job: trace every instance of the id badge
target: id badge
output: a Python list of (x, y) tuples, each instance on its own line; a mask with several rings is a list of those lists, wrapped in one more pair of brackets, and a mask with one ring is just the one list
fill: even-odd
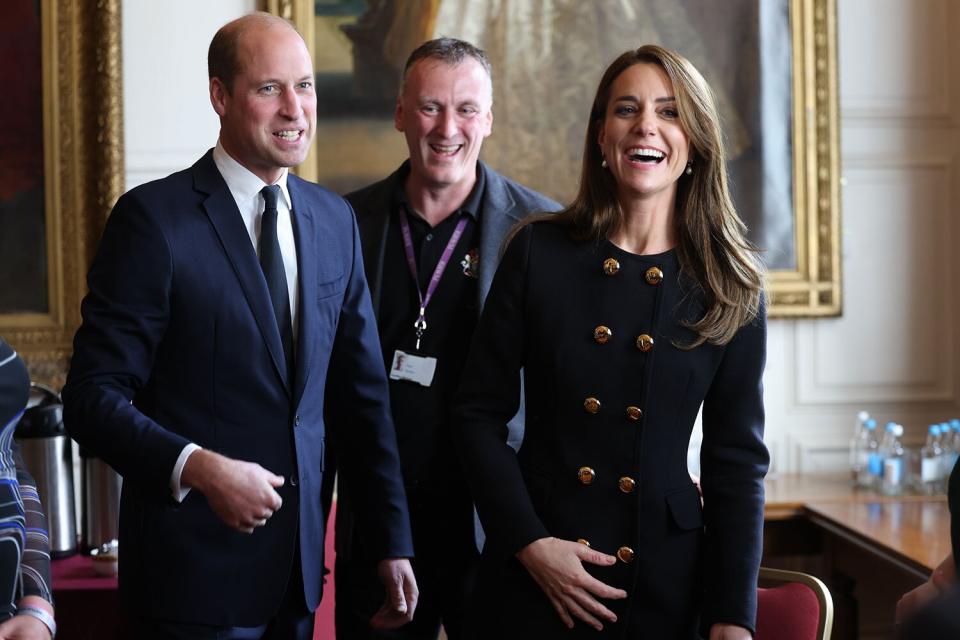
[(389, 375), (390, 379), (411, 381), (426, 387), (430, 387), (435, 372), (437, 359), (432, 357), (424, 357), (396, 350), (392, 362)]

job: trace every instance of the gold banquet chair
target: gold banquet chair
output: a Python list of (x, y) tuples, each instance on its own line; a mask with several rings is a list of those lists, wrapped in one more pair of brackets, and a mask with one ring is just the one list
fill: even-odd
[(761, 567), (759, 577), (757, 617), (755, 640), (830, 640), (833, 622), (833, 603), (829, 590), (823, 582), (814, 576), (805, 573)]

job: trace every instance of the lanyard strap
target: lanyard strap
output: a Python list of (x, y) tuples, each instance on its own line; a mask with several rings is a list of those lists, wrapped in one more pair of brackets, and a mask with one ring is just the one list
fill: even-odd
[(414, 324), (417, 339), (416, 348), (419, 349), (420, 339), (427, 326), (425, 318), (426, 310), (459, 240), (469, 220), (465, 215), (461, 217), (443, 251), (428, 284), (426, 295), (422, 292), (419, 283), (418, 272), (410, 227), (406, 212), (401, 206), (399, 213), (399, 219), (408, 266), (418, 294), (420, 304), (418, 317)]

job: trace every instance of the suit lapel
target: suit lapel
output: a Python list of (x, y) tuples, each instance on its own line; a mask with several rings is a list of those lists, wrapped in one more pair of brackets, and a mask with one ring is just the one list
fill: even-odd
[(491, 285), (498, 264), (502, 242), (508, 232), (523, 217), (516, 212), (516, 202), (506, 188), (503, 177), (491, 170), (482, 162), (477, 162), (485, 177), (485, 187), (481, 215), (481, 233), (479, 250), (480, 256), (478, 274), (479, 284), (478, 291), (480, 308), (481, 308)]
[(290, 386), (286, 379), (286, 369), (283, 365), (283, 350), (267, 287), (255, 251), (236, 204), (212, 158), (212, 152), (208, 152), (193, 168), (195, 189), (207, 195), (202, 204), (231, 263), (271, 357), (277, 373), (289, 391)]
[(358, 226), (363, 252), (364, 268), (370, 291), (375, 316), (379, 319), (379, 312), (386, 246), (393, 197), (398, 187), (399, 178), (404, 168), (403, 166), (379, 183), (363, 202), (357, 202), (357, 214)]
[(313, 296), (317, 290), (318, 258), (318, 251), (322, 250), (316, 241), (318, 234), (316, 213), (309, 205), (305, 194), (298, 179), (292, 175), (288, 175), (287, 183), (292, 205), (291, 217), (293, 224), (297, 255), (300, 298), (298, 309), (298, 328), (296, 344), (295, 375), (293, 386), (294, 406), (298, 406), (312, 369), (308, 357), (313, 353), (312, 341), (316, 335), (318, 309)]

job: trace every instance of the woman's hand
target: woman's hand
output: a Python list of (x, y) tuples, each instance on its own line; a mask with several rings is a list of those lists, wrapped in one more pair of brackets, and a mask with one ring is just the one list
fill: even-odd
[(538, 539), (518, 552), (517, 557), (545, 593), (561, 619), (568, 628), (574, 628), (573, 617), (579, 618), (597, 630), (604, 628), (600, 619), (616, 623), (616, 615), (597, 600), (597, 598), (618, 599), (626, 598), (626, 592), (608, 585), (598, 580), (585, 571), (582, 562), (605, 566), (614, 565), (616, 557), (596, 552), (583, 544), (551, 538)]
[[(0, 624), (0, 640), (51, 640), (51, 632), (45, 624), (35, 617), (24, 615), (16, 615)], [(53, 618), (54, 612), (50, 603), (37, 596), (26, 596), (19, 601), (17, 605), (34, 607), (46, 611)]]
[(30, 616), (22, 615), (16, 615), (0, 625), (0, 640), (50, 640), (51, 636), (49, 629), (38, 619)]
[(752, 640), (752, 634), (745, 628), (736, 625), (723, 623), (716, 623), (711, 626), (709, 640)]

